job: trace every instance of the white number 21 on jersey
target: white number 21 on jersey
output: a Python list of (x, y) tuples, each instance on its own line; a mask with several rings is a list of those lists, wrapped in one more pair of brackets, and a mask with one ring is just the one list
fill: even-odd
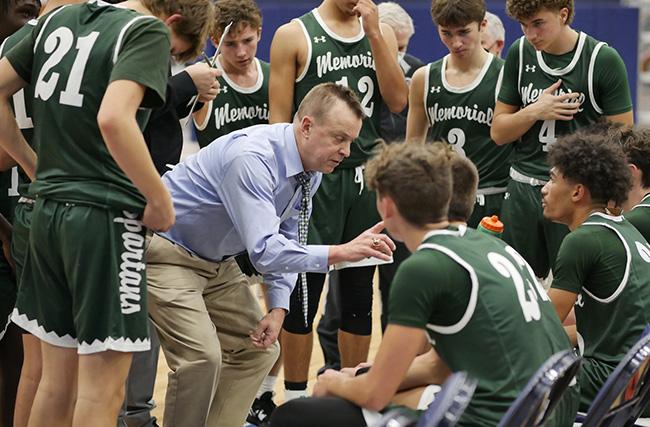
[[(74, 34), (68, 27), (59, 27), (48, 36), (44, 43), (44, 51), (50, 55), (43, 65), (38, 75), (34, 88), (34, 97), (46, 101), (54, 94), (61, 73), (53, 72), (47, 77), (51, 70), (60, 63), (63, 58), (70, 50), (75, 40)], [(67, 82), (64, 90), (60, 92), (59, 100), (60, 104), (76, 107), (81, 107), (83, 102), (83, 95), (79, 93), (85, 68), (93, 46), (100, 32), (94, 31), (86, 36), (76, 39), (76, 46), (77, 54), (67, 77)]]

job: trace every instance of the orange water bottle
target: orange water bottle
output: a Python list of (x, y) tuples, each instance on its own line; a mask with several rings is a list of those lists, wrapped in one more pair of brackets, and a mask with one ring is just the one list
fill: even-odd
[(504, 224), (500, 221), (497, 215), (492, 216), (487, 216), (483, 218), (477, 228), (477, 229), (486, 233), (494, 236), (500, 239), (504, 228)]

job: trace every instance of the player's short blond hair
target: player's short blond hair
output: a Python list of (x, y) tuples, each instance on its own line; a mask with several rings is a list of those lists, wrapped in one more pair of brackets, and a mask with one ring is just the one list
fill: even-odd
[(429, 224), (447, 220), (449, 202), (452, 192), (452, 182), (450, 158), (451, 153), (446, 145), (438, 142), (431, 144), (414, 141), (388, 143), (382, 143), (379, 147), (375, 156), (368, 161), (365, 168), (365, 177), (368, 188), (376, 191), (379, 198), (387, 196), (394, 202), (400, 214), (407, 222), (416, 227), (423, 227)]
[(175, 14), (180, 14), (182, 19), (172, 24), (172, 26), (177, 36), (186, 41), (190, 44), (190, 48), (185, 52), (180, 53), (176, 55), (176, 59), (181, 62), (189, 62), (197, 58), (200, 54), (211, 32), (214, 21), (214, 7), (209, 0), (141, 0), (142, 4), (156, 16), (161, 18)]
[(342, 102), (349, 107), (352, 113), (356, 115), (359, 119), (365, 119), (365, 114), (358, 97), (355, 92), (347, 87), (331, 82), (319, 84), (313, 87), (302, 100), (298, 108), (294, 117), (294, 121), (300, 121), (306, 116), (310, 116), (315, 122), (320, 123), (326, 119), (331, 109), (337, 107), (336, 102), (337, 100)]
[(520, 22), (529, 19), (543, 11), (559, 12), (563, 8), (567, 8), (568, 12), (567, 19), (565, 23), (567, 25), (571, 24), (574, 16), (574, 0), (507, 0), (506, 5), (506, 11), (510, 17)]

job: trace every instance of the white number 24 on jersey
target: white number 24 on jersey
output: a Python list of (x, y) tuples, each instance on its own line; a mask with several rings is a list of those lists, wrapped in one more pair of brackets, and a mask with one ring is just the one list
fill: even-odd
[(529, 279), (525, 280), (517, 269), (509, 259), (502, 255), (494, 252), (489, 253), (487, 257), (492, 266), (504, 277), (512, 279), (515, 287), (524, 318), (526, 322), (536, 321), (540, 320), (541, 316), (538, 300), (541, 299), (546, 301), (550, 300), (546, 292), (534, 278), (534, 274), (523, 258), (511, 247), (506, 247), (506, 251), (511, 255), (520, 267), (528, 271), (533, 283)]
[[(71, 49), (75, 40), (75, 36), (69, 28), (62, 26), (53, 31), (44, 42), (44, 51), (50, 55), (41, 68), (34, 86), (34, 97), (47, 101), (54, 94), (58, 81), (61, 76), (59, 72), (49, 72), (58, 64)], [(84, 71), (93, 46), (100, 32), (94, 31), (86, 36), (77, 38), (75, 47), (77, 53), (67, 79), (65, 89), (60, 92), (59, 99), (60, 104), (76, 107), (81, 107), (83, 103), (83, 96), (80, 92)]]

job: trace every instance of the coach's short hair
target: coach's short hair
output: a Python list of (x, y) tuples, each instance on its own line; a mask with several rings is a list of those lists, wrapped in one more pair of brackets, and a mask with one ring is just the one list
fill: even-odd
[(389, 196), (394, 202), (401, 216), (413, 226), (422, 227), (428, 224), (447, 220), (448, 207), (452, 189), (451, 165), (449, 160), (450, 150), (442, 143), (427, 144), (410, 142), (396, 142), (389, 144), (381, 143), (376, 155), (369, 160), (365, 169), (365, 177), (368, 188), (377, 192), (378, 197)]
[(555, 168), (568, 180), (584, 185), (589, 192), (593, 201), (607, 204), (610, 200), (619, 205), (626, 201), (632, 185), (632, 174), (625, 154), (621, 145), (614, 143), (608, 135), (594, 133), (587, 129), (572, 134), (560, 137), (551, 147), (548, 154), (548, 163)]
[(358, 97), (354, 91), (347, 87), (331, 82), (319, 84), (313, 87), (302, 100), (294, 116), (294, 121), (298, 121), (307, 116), (312, 117), (316, 122), (320, 122), (326, 119), (330, 110), (335, 106), (335, 100), (343, 101), (359, 119), (365, 119), (365, 114)]
[(567, 19), (565, 23), (567, 25), (571, 24), (574, 16), (574, 0), (507, 0), (506, 5), (506, 11), (510, 17), (520, 22), (530, 18), (543, 11), (559, 12), (563, 8), (567, 8), (568, 12)]
[(486, 8), (484, 0), (433, 0), (431, 8), (432, 19), (436, 26), (451, 27), (463, 27), (473, 22), (481, 23), (485, 17)]
[(388, 1), (377, 4), (378, 6), (379, 22), (388, 24), (396, 31), (404, 31), (410, 38), (415, 32), (412, 17), (397, 3)]
[(215, 39), (219, 40), (224, 32), (226, 26), (233, 21), (233, 28), (229, 29), (232, 35), (242, 31), (247, 27), (257, 31), (262, 25), (263, 20), (261, 11), (253, 0), (219, 0), (214, 3), (216, 12), (216, 17), (212, 35)]
[(497, 15), (490, 12), (486, 10), (485, 17), (487, 24), (485, 30), (488, 36), (496, 41), (500, 40), (505, 41), (505, 29), (501, 20)]
[(452, 153), (450, 160), (451, 170), (453, 185), (453, 189), (449, 207), (448, 217), (449, 221), (454, 221), (467, 222), (472, 214), (476, 200), (476, 196), (479, 179), (477, 168), (468, 158), (460, 156), (456, 153)]

